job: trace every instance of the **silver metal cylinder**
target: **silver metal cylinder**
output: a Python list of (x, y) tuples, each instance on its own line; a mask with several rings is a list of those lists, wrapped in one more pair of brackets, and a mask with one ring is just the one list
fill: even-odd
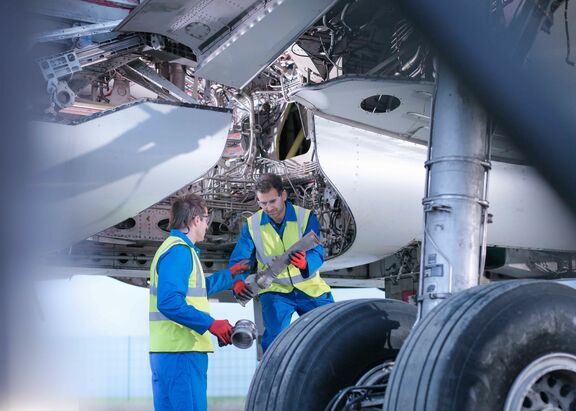
[(231, 339), (233, 345), (241, 349), (247, 349), (251, 347), (253, 342), (257, 337), (258, 333), (257, 333), (255, 324), (249, 320), (243, 319), (237, 321), (233, 328)]
[(185, 81), (186, 71), (185, 66), (177, 63), (170, 63), (169, 70), (170, 81), (177, 87), (181, 90), (185, 91)]
[(444, 299), (454, 293), (478, 284), (479, 278), (488, 204), (487, 197), (489, 163), (489, 137), (487, 116), (474, 97), (446, 67), (442, 66), (437, 80), (427, 167), (426, 193), (423, 201), (425, 228), (423, 239), (420, 290), (419, 318), (424, 316)]

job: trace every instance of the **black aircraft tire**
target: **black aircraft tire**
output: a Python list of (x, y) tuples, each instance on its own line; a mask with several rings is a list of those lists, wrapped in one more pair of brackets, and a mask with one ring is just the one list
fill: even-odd
[(394, 359), (413, 325), (416, 315), (416, 308), (400, 301), (381, 299), (362, 299), (335, 303), (318, 308), (301, 317), (283, 332), (268, 349), (258, 367), (250, 386), (245, 409), (249, 411), (322, 411), (340, 389), (353, 385), (365, 372), (389, 359)]
[[(550, 409), (576, 409), (576, 397), (566, 397), (576, 391), (576, 290), (558, 283), (547, 281), (507, 281), (477, 287), (457, 294), (433, 310), (416, 326), (403, 346), (392, 371), (386, 393), (384, 411), (485, 411), (504, 410), (507, 402), (517, 394), (516, 406), (507, 409), (544, 409), (533, 406), (536, 401), (543, 407), (552, 406), (555, 400), (567, 407)], [(551, 357), (555, 368), (553, 372), (542, 366), (542, 361)], [(515, 388), (520, 383), (528, 386), (521, 389)], [(530, 378), (525, 377), (528, 371), (533, 373)]]

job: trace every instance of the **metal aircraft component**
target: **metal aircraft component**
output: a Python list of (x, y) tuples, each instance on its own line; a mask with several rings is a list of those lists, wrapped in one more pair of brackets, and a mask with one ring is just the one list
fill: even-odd
[(255, 324), (251, 320), (242, 319), (237, 321), (233, 328), (231, 338), (232, 344), (238, 348), (242, 349), (246, 349), (250, 348), (255, 340), (257, 339), (258, 335)]
[(112, 29), (118, 25), (122, 20), (114, 20), (106, 22), (79, 26), (58, 30), (46, 33), (40, 33), (34, 36), (31, 40), (39, 43), (44, 42), (56, 41), (60, 40), (76, 38), (83, 36), (90, 36), (96, 34), (106, 33), (112, 31)]
[(146, 32), (167, 35), (177, 41), (186, 44), (193, 49), (200, 50), (206, 47), (205, 43), (219, 33), (223, 33), (229, 30), (228, 23), (248, 12), (259, 0), (210, 0), (206, 1), (188, 0), (149, 0), (139, 5), (116, 29), (122, 31)]
[(53, 0), (49, 1), (39, 0), (33, 0), (29, 2), (28, 6), (32, 12), (38, 15), (50, 17), (52, 19), (64, 19), (70, 21), (77, 21), (87, 23), (104, 23), (119, 19), (123, 19), (128, 15), (129, 11), (137, 6), (138, 0), (106, 0), (106, 2), (89, 2), (74, 0)]
[(489, 247), (486, 256), (485, 273), (486, 277), (492, 280), (515, 278), (545, 278), (576, 277), (576, 255), (572, 252), (559, 252), (513, 248)]
[[(253, 192), (255, 180), (265, 171), (283, 175), (290, 201), (313, 210), (319, 221), (327, 259), (322, 267), (332, 284), (380, 284), (399, 275), (416, 276), (418, 261), (411, 270), (391, 274), (392, 257), (406, 246), (422, 241), (420, 203), (424, 186), (425, 145), (429, 139), (432, 87), (438, 73), (431, 47), (392, 2), (365, 0), (350, 2), (322, 2), (238, 0), (234, 1), (160, 0), (115, 0), (103, 2), (57, 0), (31, 5), (39, 22), (34, 36), (47, 41), (33, 44), (33, 55), (48, 64), (43, 75), (59, 79), (50, 86), (54, 109), (45, 107), (48, 98), (39, 103), (37, 112), (65, 122), (142, 96), (234, 108), (229, 137), (222, 155), (206, 173), (195, 172), (170, 194), (200, 193), (207, 201), (213, 217), (201, 247), (206, 273), (224, 268), (246, 216), (258, 209)], [(530, 252), (539, 249), (559, 257), (560, 272), (576, 244), (573, 219), (533, 169), (523, 164), (524, 158), (497, 124), (492, 142), (493, 176), (490, 189), (492, 223), (486, 240), (493, 248), (529, 250), (526, 254), (516, 253), (514, 261), (525, 257), (524, 265), (530, 269)], [(73, 266), (105, 272), (146, 277), (150, 251), (165, 237), (171, 196), (150, 195), (149, 208), (122, 214), (101, 232), (81, 231), (91, 238), (75, 245), (68, 253)], [(543, 64), (556, 57), (552, 50), (562, 32), (562, 24), (552, 24), (550, 35), (537, 35), (536, 43), (545, 39), (546, 58), (531, 52), (529, 64)], [(538, 275), (539, 268), (515, 271), (508, 264), (493, 271), (493, 276)], [(195, 127), (188, 122), (170, 127), (170, 134), (186, 134)], [(121, 18), (123, 34), (105, 30)], [(178, 81), (168, 68), (175, 62), (182, 64)], [(100, 166), (88, 161), (87, 168), (111, 170), (107, 161)], [(90, 210), (97, 205), (78, 203), (76, 208)], [(559, 11), (551, 10), (555, 22), (561, 21)], [(247, 84), (243, 92), (228, 86)], [(284, 38), (278, 34), (289, 32), (295, 34)], [(106, 258), (90, 259), (90, 253)]]
[[(421, 144), (427, 145), (429, 140), (434, 82), (389, 78), (352, 75), (344, 76), (315, 85), (306, 86), (296, 89), (289, 94), (290, 98), (306, 107), (317, 116), (373, 132)], [(516, 163), (522, 162), (522, 157), (515, 148), (511, 146), (509, 139), (500, 129), (493, 134), (492, 149), (492, 156), (495, 160)]]
[(109, 59), (134, 52), (143, 48), (145, 44), (144, 38), (139, 35), (129, 35), (98, 44), (95, 44), (84, 47), (76, 51), (77, 57), (82, 67), (86, 67), (109, 60)]
[(304, 87), (294, 91), (289, 95), (292, 99), (310, 109), (315, 115), (368, 130), (402, 139), (426, 144), (429, 136), (433, 86), (432, 82), (357, 76), (344, 76), (316, 85)]
[[(305, 0), (275, 0), (260, 2), (259, 8), (224, 37), (210, 45), (209, 53), (203, 56), (197, 70), (198, 75), (234, 87), (243, 88), (259, 73), (267, 67), (286, 49), (290, 46), (307, 27), (320, 17), (335, 4), (336, 0), (317, 0), (313, 2)], [(261, 45), (249, 55), (244, 52), (248, 46), (257, 42)]]
[(34, 122), (33, 127), (36, 144), (35, 178), (34, 182), (46, 203), (47, 221), (57, 221), (56, 216), (66, 216), (66, 231), (63, 236), (47, 246), (55, 249), (72, 244), (132, 217), (176, 191), (193, 179), (202, 175), (217, 162), (224, 148), (231, 115), (228, 110), (143, 101), (93, 116), (84, 121), (71, 124), (62, 124), (46, 122)]
[(527, 403), (532, 409), (569, 409), (576, 404), (576, 356), (564, 353), (550, 353), (527, 365), (514, 382), (508, 395), (504, 410), (509, 411), (525, 408)]
[[(59, 275), (86, 273), (109, 275), (138, 286), (147, 286), (148, 268), (159, 243), (166, 237), (170, 204), (174, 196), (197, 192), (206, 199), (211, 217), (201, 247), (205, 273), (225, 268), (246, 217), (258, 210), (253, 187), (263, 172), (281, 173), (290, 201), (312, 210), (318, 218), (326, 256), (323, 275), (331, 285), (386, 287), (386, 296), (410, 302), (421, 301), (423, 314), (452, 293), (473, 285), (484, 270), (484, 280), (537, 277), (554, 278), (576, 276), (576, 221), (531, 165), (544, 161), (563, 165), (548, 170), (559, 190), (573, 197), (573, 174), (566, 170), (575, 151), (556, 147), (570, 147), (572, 122), (563, 120), (562, 109), (574, 107), (571, 87), (553, 95), (561, 76), (576, 80), (570, 38), (574, 38), (574, 9), (567, 0), (466, 2), (482, 4), (491, 32), (474, 29), (456, 2), (431, 14), (423, 1), (410, 21), (401, 12), (412, 3), (375, 0), (56, 0), (36, 3), (32, 8), (42, 25), (37, 27), (30, 53), (40, 62), (52, 102), (47, 99), (43, 82), (41, 99), (30, 104), (36, 117), (56, 120), (40, 128), (38, 180), (46, 206), (41, 215), (46, 233), (59, 232), (49, 225), (54, 222), (71, 231), (47, 245), (61, 249), (49, 255), (49, 262), (66, 260), (73, 268), (57, 270)], [(362, 358), (353, 359), (367, 373), (341, 387), (331, 379), (350, 375), (349, 369), (331, 370), (310, 385), (307, 397), (296, 379), (283, 386), (300, 392), (275, 403), (274, 410), (299, 400), (299, 410), (317, 409), (324, 388), (334, 389), (334, 409), (344, 407), (381, 408), (395, 388), (385, 393), (392, 363), (377, 367), (374, 354), (384, 354), (392, 362), (404, 339), (392, 343), (396, 333), (379, 326), (383, 339), (371, 348), (362, 336)], [(234, 109), (232, 115), (219, 110), (215, 119), (202, 115), (172, 115), (147, 102), (139, 113), (109, 124), (99, 123), (103, 116), (90, 116), (90, 125), (61, 123), (96, 110), (149, 96)], [(568, 407), (573, 398), (563, 393), (573, 381), (563, 373), (532, 372), (528, 383), (515, 386), (514, 407), (554, 402)], [(475, 89), (499, 124), (492, 124), (459, 87), (439, 88), (446, 79), (436, 63), (452, 54), (455, 70), (469, 71), (467, 87)], [(289, 262), (283, 255), (247, 281), (252, 294), (268, 287)], [(311, 349), (302, 349), (281, 360), (288, 380), (309, 368)], [(314, 346), (327, 317), (319, 310), (298, 347)], [(532, 82), (515, 83), (529, 72), (552, 67), (544, 84), (554, 97), (550, 99)], [(512, 73), (505, 57), (485, 50), (487, 40), (522, 58)], [(251, 325), (237, 323), (236, 346), (251, 346), (256, 336)], [(443, 39), (431, 47), (417, 23), (419, 14), (426, 25), (445, 19), (431, 39)], [(486, 139), (464, 139), (489, 132), (492, 136), (490, 188), (487, 183)], [(506, 133), (514, 122), (519, 143), (532, 150), (531, 164)], [(321, 363), (341, 364), (340, 344), (332, 344)], [(277, 393), (265, 385), (276, 377), (253, 383), (252, 392), (269, 394), (269, 406)], [(573, 374), (574, 358), (554, 365)], [(399, 385), (411, 398), (414, 385), (409, 379)], [(498, 350), (489, 333), (484, 333), (491, 353)], [(421, 363), (435, 367), (456, 357), (447, 354), (442, 361)], [(456, 393), (438, 384), (440, 396)], [(530, 389), (542, 392), (541, 398), (524, 395)], [(522, 28), (509, 43), (507, 32)], [(417, 276), (424, 282), (417, 296)], [(394, 367), (403, 369), (401, 353)], [(484, 268), (483, 245), (489, 245)], [(428, 157), (424, 146), (434, 142)], [(543, 112), (547, 121), (534, 121)], [(231, 295), (214, 297), (229, 302)], [(414, 381), (432, 373), (421, 373)]]
[(39, 60), (38, 64), (46, 81), (55, 80), (64, 77), (81, 70), (81, 65), (75, 52), (73, 51), (69, 51), (67, 52)]
[[(315, 131), (320, 167), (351, 210), (356, 228), (354, 242), (346, 251), (324, 263), (323, 270), (330, 270), (370, 263), (391, 254), (416, 239), (420, 241), (422, 224), (421, 203), (425, 179), (425, 170), (422, 166), (426, 160), (426, 150), (424, 146), (334, 122), (323, 118), (315, 117)], [(558, 197), (546, 184), (533, 168), (526, 166), (494, 162), (489, 192), (490, 212), (494, 217), (487, 234), (488, 245), (501, 245), (567, 251), (576, 249), (576, 221)], [(554, 232), (553, 236), (541, 236), (541, 232)], [(386, 221), (385, 226), (378, 225), (378, 221)], [(367, 202), (376, 206), (366, 207)], [(344, 166), (341, 158), (347, 158)], [(522, 181), (522, 185), (513, 182)]]
[(341, 390), (332, 400), (326, 408), (326, 411), (338, 411), (352, 406), (375, 410), (382, 406), (385, 392), (387, 387), (387, 383), (394, 365), (394, 361), (387, 361), (374, 367), (364, 374), (355, 385)]
[[(200, 62), (195, 73), (202, 77), (237, 88), (244, 88), (254, 77), (268, 66), (286, 49), (296, 40), (298, 36), (335, 4), (336, 0), (319, 0), (312, 2), (306, 0), (240, 1), (228, 1), (224, 2), (212, 1), (172, 0), (168, 2), (160, 0), (152, 0), (142, 4), (117, 27), (118, 31), (140, 31), (161, 34), (187, 45), (197, 53)], [(257, 49), (252, 46), (259, 43)], [(249, 49), (252, 53), (245, 53)]]
[(277, 276), (290, 265), (290, 257), (291, 253), (298, 251), (306, 252), (320, 244), (320, 241), (315, 232), (311, 231), (289, 248), (286, 252), (279, 256), (275, 257), (271, 264), (263, 270), (251, 275), (247, 277), (246, 282), (252, 295), (248, 298), (244, 298), (243, 296), (236, 296), (237, 301), (243, 306), (262, 290), (269, 287)]
[(427, 171), (425, 197), (422, 201), (424, 212), (424, 233), (422, 245), (422, 263), (420, 269), (419, 318), (425, 316), (435, 307), (454, 293), (478, 285), (483, 268), (486, 243), (487, 217), (488, 173), (491, 167), (490, 158), (490, 139), (487, 115), (472, 95), (455, 77), (447, 67), (442, 67), (437, 80), (434, 104), (435, 119), (428, 148)]
[(196, 101), (189, 95), (174, 84), (160, 75), (152, 68), (142, 61), (140, 60), (129, 63), (120, 70), (128, 77), (128, 78), (138, 84), (145, 85), (149, 88), (157, 92), (157, 94), (169, 100), (178, 102), (189, 103), (196, 103)]
[(60, 108), (64, 108), (73, 105), (75, 101), (76, 97), (75, 93), (71, 90), (67, 83), (63, 81), (50, 80), (48, 83), (48, 91), (52, 100), (56, 106)]

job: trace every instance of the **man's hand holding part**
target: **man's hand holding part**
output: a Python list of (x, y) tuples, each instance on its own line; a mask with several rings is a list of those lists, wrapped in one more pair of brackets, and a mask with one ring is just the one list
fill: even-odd
[(290, 263), (297, 268), (301, 270), (305, 270), (307, 268), (306, 253), (302, 251), (296, 251), (290, 254)]
[(249, 260), (241, 260), (232, 266), (230, 269), (233, 278), (234, 278), (240, 274), (242, 274), (250, 271), (250, 264)]
[(226, 320), (214, 320), (214, 321), (208, 330), (209, 332), (217, 337), (219, 346), (225, 346), (231, 344), (231, 335), (233, 330), (231, 324)]
[(247, 283), (241, 280), (237, 280), (233, 285), (233, 291), (235, 295), (236, 296), (241, 298), (242, 299), (246, 299), (248, 300), (254, 297), (254, 293), (251, 290)]

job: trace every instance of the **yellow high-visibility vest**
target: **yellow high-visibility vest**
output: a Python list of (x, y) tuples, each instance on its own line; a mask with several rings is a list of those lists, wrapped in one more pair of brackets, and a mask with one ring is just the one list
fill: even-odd
[(190, 251), (193, 261), (193, 267), (189, 277), (187, 295), (185, 299), (186, 303), (193, 306), (197, 309), (209, 314), (209, 306), (204, 273), (196, 251), (182, 239), (176, 236), (169, 236), (162, 244), (157, 251), (152, 262), (150, 270), (149, 324), (150, 338), (150, 352), (214, 352), (214, 347), (209, 332), (200, 334), (189, 328), (170, 320), (157, 310), (157, 297), (158, 275), (157, 267), (160, 257), (175, 245), (185, 245)]
[[(310, 210), (297, 206), (293, 206), (297, 217), (296, 221), (286, 221), (282, 239), (270, 223), (261, 225), (262, 209), (252, 215), (247, 222), (249, 232), (255, 246), (259, 272), (270, 265), (274, 257), (281, 255), (287, 251), (291, 246), (302, 238), (310, 216)], [(270, 287), (260, 291), (260, 294), (267, 292), (289, 293), (295, 288), (312, 297), (317, 297), (331, 290), (329, 286), (320, 276), (319, 271), (310, 274), (308, 278), (302, 277), (300, 270), (291, 264), (273, 280)]]

